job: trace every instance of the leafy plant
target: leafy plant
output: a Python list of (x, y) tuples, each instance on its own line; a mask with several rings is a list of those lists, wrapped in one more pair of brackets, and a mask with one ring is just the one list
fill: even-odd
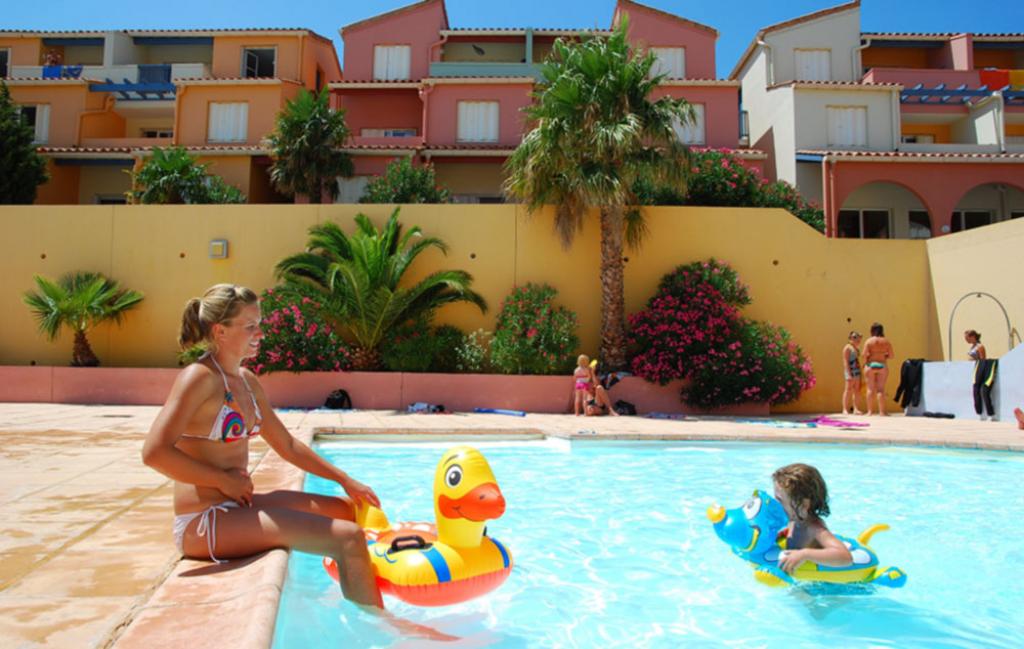
[(464, 334), (455, 327), (446, 324), (432, 329), (428, 321), (424, 316), (395, 328), (381, 346), (384, 365), (388, 370), (410, 372), (454, 372), (456, 368), (456, 351), (463, 341)]
[(465, 335), (461, 344), (455, 349), (456, 365), (456, 371), (466, 373), (482, 373), (487, 372), (491, 369), (490, 356), (490, 348), (493, 335), (482, 329), (478, 329)]
[(656, 182), (648, 178), (640, 178), (633, 187), (640, 203), (646, 205), (688, 205), (754, 207), (775, 207), (785, 209), (819, 231), (824, 232), (824, 212), (802, 198), (795, 188), (784, 181), (771, 182), (761, 177), (757, 170), (747, 168), (735, 154), (727, 150), (691, 150), (692, 159), (689, 182), (685, 187)]
[(120, 323), (125, 312), (137, 306), (143, 299), (143, 295), (135, 291), (121, 288), (118, 282), (93, 272), (74, 272), (63, 276), (56, 282), (38, 275), (33, 277), (38, 291), (27, 291), (22, 298), (38, 321), (39, 331), (52, 341), (58, 337), (62, 329), (66, 327), (74, 332), (72, 366), (97, 366), (101, 363), (93, 351), (87, 337), (87, 332), (102, 322), (109, 321)]
[(48, 181), (45, 159), (38, 154), (33, 143), (35, 135), (13, 103), (7, 85), (0, 79), (0, 204), (33, 204), (36, 198), (38, 186)]
[(494, 365), (501, 372), (512, 374), (555, 374), (568, 371), (575, 363), (575, 353), (579, 346), (579, 340), (576, 334), (577, 322), (576, 314), (567, 308), (555, 305), (553, 301), (558, 291), (547, 285), (528, 284), (514, 289), (505, 300), (497, 320), (496, 329), (491, 347), (491, 358)]
[(311, 227), (307, 251), (287, 257), (278, 263), (275, 273), (289, 284), (312, 288), (318, 297), (323, 317), (346, 333), (355, 344), (353, 363), (357, 369), (374, 369), (380, 365), (379, 347), (396, 326), (429, 315), (448, 303), (470, 302), (485, 312), (487, 307), (485, 299), (471, 289), (472, 276), (463, 270), (442, 270), (433, 272), (414, 284), (401, 282), (408, 268), (422, 252), (434, 248), (446, 254), (448, 248), (440, 239), (424, 236), (417, 225), (404, 232), (398, 220), (399, 209), (395, 208), (382, 229), (378, 230), (364, 214), (356, 214), (356, 233), (347, 236), (337, 224), (326, 222)]
[(132, 173), (132, 190), (127, 194), (133, 203), (150, 204), (210, 204), (245, 203), (246, 197), (239, 189), (227, 184), (221, 177), (207, 174), (208, 164), (200, 163), (182, 147), (153, 148), (152, 154), (138, 171)]
[(600, 213), (601, 245), (601, 358), (611, 370), (626, 366), (623, 243), (638, 245), (645, 230), (642, 212), (629, 208), (638, 204), (633, 189), (638, 179), (647, 178), (655, 183), (684, 187), (690, 170), (688, 152), (675, 133), (676, 125), (694, 122), (693, 108), (684, 100), (665, 97), (652, 101), (651, 96), (665, 76), (650, 74), (655, 61), (653, 54), (633, 48), (627, 39), (628, 19), (623, 19), (612, 34), (556, 40), (550, 56), (541, 66), (542, 79), (533, 94), (534, 104), (524, 109), (532, 128), (506, 162), (508, 177), (505, 188), (510, 195), (525, 202), (531, 212), (544, 205), (556, 205), (555, 227), (567, 247), (592, 209)]
[(369, 181), (360, 200), (361, 203), (392, 203), (397, 204), (420, 203), (450, 203), (450, 191), (437, 185), (433, 165), (413, 166), (408, 157), (388, 163), (384, 175), (375, 177)]
[(262, 322), (264, 337), (261, 342), (258, 355), (245, 363), (258, 375), (278, 371), (302, 372), (307, 371), (343, 371), (350, 367), (350, 352), (348, 347), (329, 325), (323, 324), (319, 318), (322, 305), (309, 295), (305, 287), (277, 287), (265, 291), (261, 297)]
[(338, 193), (337, 177), (351, 177), (354, 167), (350, 156), (342, 150), (351, 136), (342, 110), (334, 111), (328, 105), (329, 93), (326, 89), (316, 94), (302, 88), (295, 100), (287, 100), (285, 108), (277, 115), (275, 131), (266, 139), (274, 161), (270, 169), (270, 177), (277, 190), (288, 195), (306, 195), (312, 203), (320, 203), (324, 190), (334, 199)]

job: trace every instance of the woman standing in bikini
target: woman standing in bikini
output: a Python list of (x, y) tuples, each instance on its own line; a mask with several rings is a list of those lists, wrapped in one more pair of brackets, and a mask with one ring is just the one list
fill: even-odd
[(894, 356), (892, 345), (885, 336), (883, 325), (876, 322), (870, 328), (871, 337), (866, 340), (863, 347), (863, 354), (865, 362), (865, 375), (867, 387), (867, 415), (873, 415), (872, 406), (873, 399), (877, 402), (878, 414), (883, 416), (887, 415), (885, 400), (885, 385), (889, 372), (886, 361)]
[[(203, 297), (191, 299), (185, 309), (179, 341), (183, 348), (205, 341), (210, 351), (179, 374), (165, 404), (152, 425), (141, 453), (144, 463), (174, 480), (174, 536), (179, 551), (186, 557), (216, 561), (253, 555), (274, 548), (289, 548), (334, 558), (340, 567), (339, 579), (345, 598), (376, 611), (382, 604), (362, 529), (354, 523), (354, 501), (365, 501), (379, 507), (379, 501), (373, 490), (322, 459), (305, 444), (295, 439), (275, 414), (256, 376), (240, 363), (256, 355), (262, 337), (260, 307), (256, 293), (246, 288), (221, 283), (209, 289)], [(258, 434), (285, 460), (303, 470), (338, 483), (349, 497), (335, 497), (281, 490), (256, 494), (248, 472), (249, 438)]]
[(853, 414), (860, 415), (864, 414), (857, 406), (857, 399), (860, 393), (861, 385), (861, 377), (860, 354), (857, 346), (860, 342), (862, 337), (857, 331), (851, 331), (848, 338), (848, 342), (842, 350), (845, 386), (842, 399), (842, 414)]

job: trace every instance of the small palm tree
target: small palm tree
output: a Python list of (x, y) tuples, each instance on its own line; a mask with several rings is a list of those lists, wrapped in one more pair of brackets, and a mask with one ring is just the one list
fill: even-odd
[(350, 177), (354, 169), (351, 157), (340, 150), (348, 141), (350, 134), (344, 118), (344, 111), (334, 111), (329, 108), (327, 90), (315, 94), (303, 89), (294, 100), (289, 100), (277, 117), (275, 130), (267, 139), (274, 161), (270, 170), (270, 177), (278, 191), (290, 195), (306, 195), (312, 203), (320, 203), (323, 191), (327, 190), (333, 200), (338, 194), (337, 177)]
[(415, 284), (399, 287), (403, 276), (418, 255), (428, 249), (435, 248), (446, 254), (448, 248), (441, 240), (432, 237), (422, 238), (420, 227), (413, 227), (403, 233), (396, 207), (382, 229), (378, 230), (364, 214), (357, 214), (355, 218), (357, 228), (353, 236), (346, 235), (337, 224), (327, 222), (312, 226), (307, 251), (283, 259), (276, 266), (277, 276), (286, 282), (310, 285), (323, 296), (324, 318), (348, 333), (358, 346), (352, 364), (358, 369), (373, 369), (380, 366), (379, 345), (394, 327), (419, 317), (428, 317), (443, 305), (456, 302), (469, 302), (486, 312), (487, 306), (483, 297), (471, 290), (472, 276), (463, 270), (443, 270), (432, 273)]
[(684, 188), (689, 170), (688, 149), (679, 141), (675, 128), (694, 121), (693, 109), (685, 100), (666, 97), (653, 101), (649, 97), (665, 75), (651, 75), (654, 55), (631, 49), (626, 36), (629, 22), (625, 18), (610, 36), (584, 37), (581, 42), (557, 39), (548, 60), (541, 66), (543, 79), (533, 94), (535, 104), (523, 109), (533, 127), (507, 161), (506, 192), (525, 203), (531, 212), (547, 204), (556, 206), (555, 226), (567, 247), (593, 207), (600, 212), (602, 307), (601, 332), (601, 359), (607, 368), (624, 368), (626, 363), (623, 251), (624, 240), (636, 247), (646, 229), (633, 189), (639, 178)]
[(92, 350), (86, 335), (88, 330), (105, 321), (109, 320), (119, 323), (124, 313), (139, 304), (143, 299), (143, 295), (135, 291), (121, 288), (117, 282), (97, 273), (87, 272), (77, 272), (64, 275), (57, 283), (39, 275), (33, 276), (39, 292), (27, 291), (22, 299), (37, 318), (40, 332), (52, 341), (57, 338), (62, 328), (67, 327), (74, 331), (74, 342), (72, 366), (98, 366), (100, 362)]
[(241, 191), (225, 182), (221, 177), (208, 174), (207, 169), (209, 165), (200, 163), (183, 147), (153, 148), (152, 154), (138, 171), (131, 172), (133, 188), (128, 194), (131, 202), (145, 204), (198, 204), (243, 203), (247, 200)]

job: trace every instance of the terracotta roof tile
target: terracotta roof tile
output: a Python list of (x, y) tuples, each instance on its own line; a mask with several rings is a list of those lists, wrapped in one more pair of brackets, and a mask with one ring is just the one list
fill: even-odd
[(796, 151), (801, 154), (863, 159), (866, 161), (891, 159), (931, 161), (943, 159), (960, 159), (966, 162), (975, 161), (1000, 162), (1024, 162), (1024, 153), (980, 153), (958, 152), (927, 152), (893, 151), (824, 150), (819, 149), (806, 149)]

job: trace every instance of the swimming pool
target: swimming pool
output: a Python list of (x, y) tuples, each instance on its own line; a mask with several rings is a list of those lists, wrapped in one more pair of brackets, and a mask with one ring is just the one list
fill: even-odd
[[(1024, 624), (1024, 455), (925, 448), (786, 444), (549, 441), (479, 444), (498, 480), (507, 503), (506, 515), (487, 526), (514, 554), (515, 567), (507, 582), (492, 594), (461, 605), (431, 609), (416, 608), (389, 598), (386, 605), (396, 614), (462, 638), (455, 646), (532, 647), (713, 647), (1021, 647)], [(798, 460), (818, 466), (828, 483), (833, 514), (827, 521), (833, 531), (852, 537), (874, 522), (888, 522), (893, 530), (877, 534), (871, 543), (883, 564), (900, 566), (910, 577), (905, 588), (816, 593), (800, 588), (772, 589), (755, 582), (749, 567), (716, 538), (704, 510), (715, 500), (729, 508), (740, 505), (755, 487), (769, 488), (773, 469)], [(315, 556), (293, 552), (278, 616), (274, 647), (410, 646), (374, 619), (345, 602)], [(435, 466), (448, 444), (358, 444), (320, 443), (319, 453), (376, 489), (392, 521), (433, 519), (432, 483)], [(310, 476), (307, 491), (340, 495), (338, 485)]]

